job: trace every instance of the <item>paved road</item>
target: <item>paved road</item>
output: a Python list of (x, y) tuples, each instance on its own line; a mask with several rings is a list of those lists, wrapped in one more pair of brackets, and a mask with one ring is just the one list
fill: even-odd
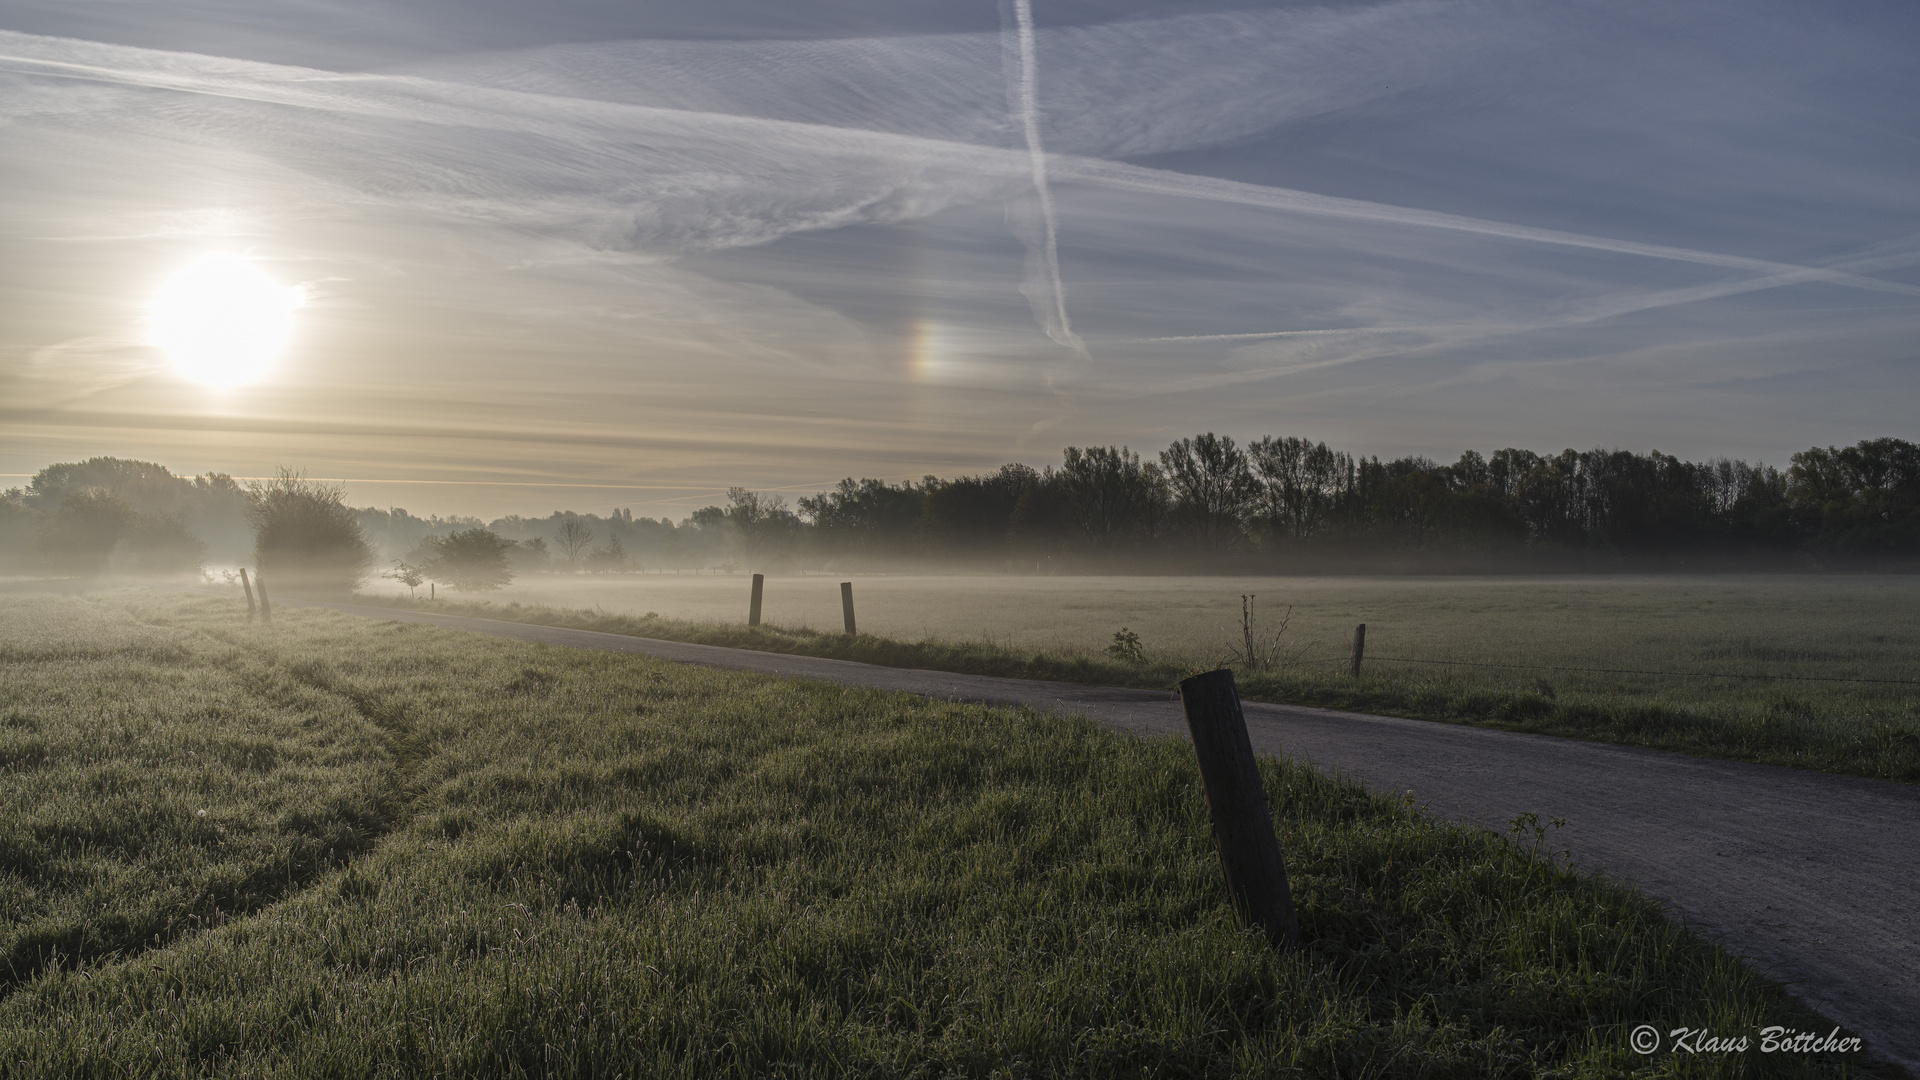
[[(1568, 820), (1556, 837), (1580, 866), (1635, 884), (1796, 990), (1802, 998), (1865, 1038), (1870, 1048), (1920, 1075), (1920, 787), (1541, 736), (1301, 707), (1247, 703), (1246, 714), (1255, 750), (1306, 759), (1357, 778), (1377, 792), (1410, 791), (1439, 815), (1501, 829), (1524, 810)], [(637, 653), (712, 667), (818, 679), (971, 702), (1030, 706), (1082, 714), (1115, 729), (1186, 736), (1184, 713), (1168, 693), (904, 669), (354, 604), (313, 604), (356, 615), (463, 629), (545, 644)]]

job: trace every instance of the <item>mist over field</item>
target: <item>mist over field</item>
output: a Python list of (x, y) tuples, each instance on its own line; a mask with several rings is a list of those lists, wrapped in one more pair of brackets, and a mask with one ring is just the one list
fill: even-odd
[[(1419, 572), (1909, 570), (1920, 564), (1920, 446), (1890, 437), (1795, 453), (1787, 470), (1723, 458), (1692, 464), (1669, 455), (1597, 450), (1546, 455), (1510, 448), (1444, 465), (1418, 456), (1383, 462), (1294, 438), (1263, 437), (1245, 446), (1211, 432), (1178, 441), (1151, 458), (1124, 447), (1066, 447), (1059, 467), (1010, 463), (990, 473), (902, 482), (848, 477), (830, 490), (798, 498), (739, 487), (680, 520), (559, 510), (537, 517), (422, 516), (398, 507), (351, 507), (346, 488), (283, 468), (276, 479), (242, 481), (220, 472), (185, 479), (156, 463), (102, 457), (50, 466), (0, 496), (0, 569), (87, 578), (113, 572), (193, 573), (250, 562), (263, 571), (270, 552), (290, 543), (312, 558), (329, 544), (347, 560), (325, 590), (353, 591), (377, 573), (415, 588), (432, 577), (462, 590), (499, 588), (516, 575), (551, 573), (889, 571), (1056, 574)], [(482, 545), (495, 568), (485, 580), (444, 571), (448, 545)]]

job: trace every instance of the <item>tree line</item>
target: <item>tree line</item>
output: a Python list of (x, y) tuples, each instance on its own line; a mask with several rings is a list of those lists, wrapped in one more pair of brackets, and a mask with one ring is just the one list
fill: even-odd
[(243, 484), (221, 473), (179, 478), (158, 464), (107, 457), (51, 466), (0, 497), (0, 569), (16, 573), (191, 572), (211, 562), (281, 559), (285, 576), (302, 560), (322, 579), (350, 586), (378, 570), (475, 589), (529, 572), (715, 568), (762, 569), (947, 566), (1019, 572), (1227, 570), (1280, 573), (1349, 570), (1475, 571), (1637, 568), (1920, 568), (1920, 446), (1894, 437), (1796, 452), (1785, 469), (1721, 458), (1692, 463), (1658, 451), (1466, 452), (1449, 465), (1421, 457), (1366, 458), (1297, 437), (1264, 437), (1242, 446), (1229, 436), (1207, 433), (1177, 440), (1150, 459), (1125, 446), (1066, 447), (1059, 466), (1006, 465), (987, 473), (897, 483), (854, 477), (790, 505), (782, 495), (739, 488), (682, 520), (557, 511), (543, 518), (417, 517), (400, 508), (351, 508), (341, 491), (285, 471), (277, 479)]
[[(1297, 437), (1265, 437), (1243, 446), (1228, 436), (1207, 433), (1177, 440), (1151, 460), (1124, 447), (1066, 447), (1061, 466), (1038, 470), (1016, 463), (985, 474), (898, 484), (848, 478), (829, 492), (801, 499), (793, 521), (764, 537), (761, 546), (825, 556), (928, 557), (1067, 568), (1230, 567), (1283, 572), (1346, 568), (1469, 569), (1747, 566), (1813, 568), (1899, 567), (1920, 564), (1920, 446), (1892, 437), (1795, 453), (1786, 470), (1725, 458), (1689, 463), (1670, 454), (1598, 449), (1546, 455), (1519, 449), (1467, 453), (1447, 465), (1422, 457), (1361, 457)], [(752, 543), (751, 515), (740, 518), (744, 546)]]

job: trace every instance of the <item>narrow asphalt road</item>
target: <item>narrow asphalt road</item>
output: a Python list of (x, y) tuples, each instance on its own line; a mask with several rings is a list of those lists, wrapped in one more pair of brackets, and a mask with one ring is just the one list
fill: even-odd
[[(1920, 788), (1887, 782), (1541, 736), (1294, 706), (1248, 703), (1245, 710), (1255, 750), (1305, 759), (1356, 778), (1376, 792), (1410, 792), (1437, 815), (1500, 829), (1523, 811), (1568, 821), (1555, 837), (1582, 868), (1604, 872), (1667, 902), (1690, 922), (1791, 985), (1802, 998), (1864, 1038), (1870, 1049), (1920, 1076)], [(1168, 693), (902, 669), (373, 606), (285, 601), (280, 606), (318, 606), (353, 615), (455, 628), (550, 645), (628, 652), (719, 668), (816, 679), (954, 700), (1053, 709), (1087, 716), (1113, 729), (1186, 737), (1181, 705)], [(1648, 1016), (1662, 1032), (1690, 1018)]]

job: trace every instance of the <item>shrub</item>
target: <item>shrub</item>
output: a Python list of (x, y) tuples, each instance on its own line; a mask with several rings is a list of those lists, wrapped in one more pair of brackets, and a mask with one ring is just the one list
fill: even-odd
[(255, 557), (259, 574), (277, 590), (296, 593), (350, 593), (364, 581), (374, 561), (373, 547), (351, 509), (345, 505), (343, 489), (303, 478), (299, 473), (282, 468), (273, 480), (248, 484), (248, 517), (255, 534)]

